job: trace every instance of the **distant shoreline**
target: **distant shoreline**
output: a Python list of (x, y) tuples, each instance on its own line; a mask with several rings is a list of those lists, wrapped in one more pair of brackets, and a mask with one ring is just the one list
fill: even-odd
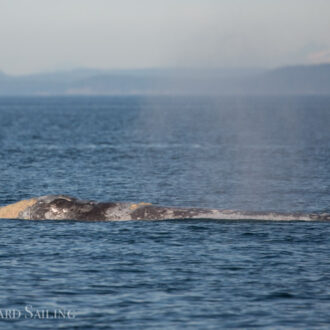
[(4, 73), (0, 74), (0, 96), (67, 96), (78, 96), (82, 95), (91, 96), (125, 96), (182, 95), (307, 95), (330, 95), (330, 64), (320, 64), (318, 65), (302, 65), (282, 67), (268, 70), (262, 69), (159, 69), (124, 70), (113, 71), (85, 69), (19, 76), (9, 76)]

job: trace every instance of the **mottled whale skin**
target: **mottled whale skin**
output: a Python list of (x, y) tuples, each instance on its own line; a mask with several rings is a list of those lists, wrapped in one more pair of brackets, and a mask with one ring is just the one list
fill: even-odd
[(166, 207), (153, 205), (149, 203), (102, 202), (86, 201), (63, 195), (49, 195), (25, 200), (6, 206), (0, 208), (0, 218), (15, 219), (38, 220), (69, 220), (92, 221), (148, 220), (185, 219), (215, 219), (238, 220), (259, 220), (292, 221), (296, 220), (305, 221), (313, 221), (330, 220), (330, 213), (315, 214), (278, 213), (276, 212), (252, 212), (214, 209)]

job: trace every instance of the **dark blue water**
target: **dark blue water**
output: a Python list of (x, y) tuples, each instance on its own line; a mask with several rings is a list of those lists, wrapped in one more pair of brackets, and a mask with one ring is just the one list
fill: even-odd
[[(228, 208), (247, 210), (321, 212), (330, 212), (330, 97), (278, 97), (170, 98), (114, 97), (110, 98), (69, 97), (65, 98), (0, 98), (0, 205), (39, 195), (63, 193), (86, 199), (126, 201), (144, 201), (162, 205)], [(28, 328), (75, 327), (80, 328), (149, 329), (288, 328), (328, 328), (330, 321), (330, 258), (330, 228), (328, 223), (285, 222), (213, 221), (118, 222), (110, 223), (1, 220), (0, 235), (0, 323), (6, 328)], [(57, 310), (70, 313), (70, 317), (52, 317)], [(50, 311), (47, 318), (41, 310)]]

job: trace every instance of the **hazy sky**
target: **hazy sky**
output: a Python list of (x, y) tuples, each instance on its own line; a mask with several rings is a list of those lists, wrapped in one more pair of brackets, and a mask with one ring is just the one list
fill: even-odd
[(277, 66), (295, 63), (309, 63), (330, 62), (330, 0), (0, 0), (0, 70), (13, 74), (27, 73), (79, 67), (102, 68), (133, 68), (189, 66), (208, 67)]

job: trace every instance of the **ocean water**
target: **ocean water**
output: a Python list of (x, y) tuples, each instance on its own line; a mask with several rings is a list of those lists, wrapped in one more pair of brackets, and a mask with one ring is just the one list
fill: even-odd
[[(30, 197), (51, 194), (67, 194), (84, 199), (103, 201), (143, 201), (161, 205), (206, 207), (258, 211), (305, 212), (330, 212), (330, 97), (323, 96), (217, 97), (16, 97), (0, 98), (0, 206)], [(2, 219), (0, 230), (0, 325), (4, 328), (85, 328), (148, 329), (290, 328), (327, 329), (330, 323), (330, 231), (328, 222), (266, 222), (213, 220), (103, 222), (49, 221), (39, 222)]]

